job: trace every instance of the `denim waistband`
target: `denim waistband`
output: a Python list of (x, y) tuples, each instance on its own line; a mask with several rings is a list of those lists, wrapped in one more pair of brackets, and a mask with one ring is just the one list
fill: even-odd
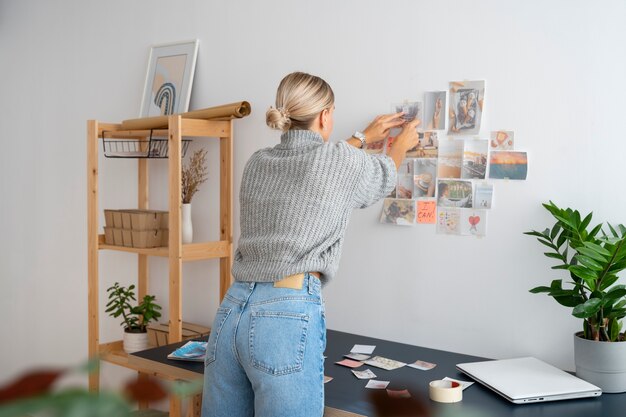
[(321, 291), (322, 285), (320, 279), (313, 275), (307, 272), (304, 276), (302, 288), (298, 289), (274, 287), (274, 282), (242, 281), (235, 281), (229, 289), (225, 297), (236, 303), (241, 304), (246, 302), (252, 292), (256, 291), (260, 291), (271, 297), (283, 295), (288, 296), (321, 296)]

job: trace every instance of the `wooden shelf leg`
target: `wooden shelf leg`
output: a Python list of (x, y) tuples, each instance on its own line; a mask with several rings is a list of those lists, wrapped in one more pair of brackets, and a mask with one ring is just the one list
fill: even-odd
[(231, 269), (233, 260), (232, 247), (232, 231), (233, 183), (233, 121), (230, 122), (229, 136), (220, 138), (220, 236), (220, 240), (229, 242), (229, 256), (220, 259), (220, 302), (228, 290), (232, 282)]
[[(98, 356), (99, 342), (99, 287), (98, 264), (98, 122), (94, 120), (89, 120), (87, 127), (87, 168), (88, 188), (87, 192), (88, 244), (88, 354), (90, 358), (94, 358)], [(99, 388), (99, 371), (92, 371), (89, 376), (89, 389), (96, 392)]]
[(169, 154), (168, 162), (169, 168), (169, 342), (174, 343), (182, 340), (182, 295), (181, 291), (182, 269), (182, 248), (181, 225), (181, 184), (182, 154), (181, 147), (182, 123), (180, 115), (169, 116), (169, 134), (168, 138)]

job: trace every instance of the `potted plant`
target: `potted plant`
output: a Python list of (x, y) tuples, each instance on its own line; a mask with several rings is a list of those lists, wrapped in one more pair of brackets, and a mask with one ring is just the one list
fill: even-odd
[(112, 317), (117, 318), (121, 316), (123, 320), (120, 324), (124, 327), (124, 337), (123, 342), (125, 352), (130, 353), (146, 349), (149, 346), (148, 341), (147, 326), (150, 321), (157, 321), (161, 316), (160, 312), (161, 308), (158, 304), (154, 303), (155, 296), (149, 295), (145, 295), (141, 303), (135, 306), (130, 305), (130, 301), (136, 301), (134, 290), (136, 285), (131, 285), (127, 288), (120, 286), (117, 281), (113, 286), (107, 289), (109, 296), (109, 300), (106, 306), (106, 311)]
[(559, 304), (572, 309), (572, 314), (576, 317), (582, 319), (582, 330), (574, 335), (574, 343), (576, 375), (602, 388), (604, 392), (626, 392), (626, 334), (622, 331), (623, 319), (626, 315), (626, 285), (619, 284), (619, 273), (626, 268), (626, 227), (620, 224), (616, 226), (601, 223), (591, 227), (592, 212), (583, 217), (578, 211), (568, 208), (563, 210), (551, 201), (543, 205), (556, 220), (553, 226), (541, 232), (533, 230), (524, 233), (536, 237), (539, 242), (550, 249), (543, 254), (559, 262), (551, 269), (567, 271), (567, 280), (564, 285), (563, 279), (554, 279), (549, 286), (541, 286), (531, 289), (530, 293), (545, 293), (555, 299)]
[(207, 151), (204, 149), (199, 149), (194, 152), (187, 165), (183, 165), (181, 176), (181, 189), (182, 209), (181, 218), (182, 243), (191, 243), (193, 239), (193, 229), (191, 219), (191, 201), (193, 196), (198, 190), (200, 185), (204, 183), (208, 177), (208, 173), (206, 165), (206, 159)]

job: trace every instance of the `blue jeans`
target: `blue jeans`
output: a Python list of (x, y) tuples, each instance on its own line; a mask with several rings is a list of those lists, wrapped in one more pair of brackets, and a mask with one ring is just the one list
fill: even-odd
[(228, 291), (218, 309), (208, 341), (205, 365), (202, 417), (322, 417), (324, 409), (324, 396), (323, 379), (324, 363), (323, 354), (326, 343), (326, 331), (323, 300), (319, 278), (306, 273), (302, 289), (274, 288), (273, 283), (257, 282), (235, 282)]

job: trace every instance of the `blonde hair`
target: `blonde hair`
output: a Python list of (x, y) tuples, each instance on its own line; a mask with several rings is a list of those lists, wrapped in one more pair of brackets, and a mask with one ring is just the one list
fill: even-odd
[(316, 116), (323, 110), (331, 107), (334, 103), (334, 93), (328, 83), (319, 77), (301, 72), (294, 72), (284, 77), (279, 85), (276, 96), (276, 108), (270, 108), (266, 114), (266, 123), (270, 128), (283, 131), (300, 129), (304, 130), (309, 129)]

